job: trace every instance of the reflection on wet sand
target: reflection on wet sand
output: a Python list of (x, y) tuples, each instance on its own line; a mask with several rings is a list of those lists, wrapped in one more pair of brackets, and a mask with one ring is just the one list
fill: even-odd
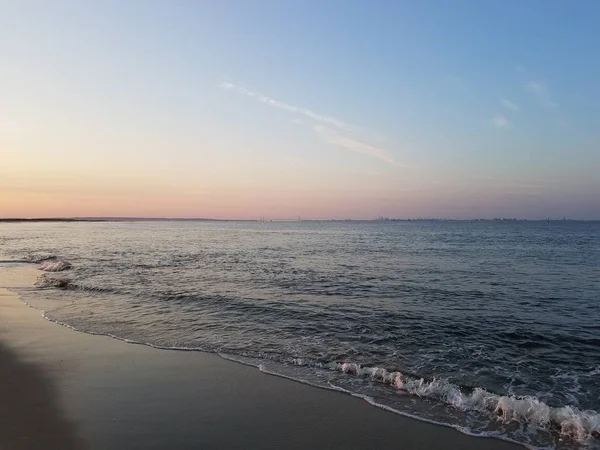
[(60, 407), (57, 393), (52, 381), (44, 372), (43, 368), (39, 365), (22, 360), (17, 354), (0, 342), (0, 449), (15, 450), (37, 450), (41, 449), (54, 450), (77, 450), (87, 448), (83, 441), (79, 436), (76, 425), (67, 419)]

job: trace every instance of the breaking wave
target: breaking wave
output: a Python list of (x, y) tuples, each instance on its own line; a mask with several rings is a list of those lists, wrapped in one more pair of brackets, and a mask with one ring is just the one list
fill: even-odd
[(40, 270), (48, 272), (61, 272), (72, 268), (72, 264), (66, 260), (56, 257), (52, 257), (38, 261)]
[(462, 388), (442, 379), (434, 379), (430, 381), (415, 377), (405, 375), (397, 371), (390, 372), (385, 369), (377, 367), (363, 367), (357, 363), (333, 363), (330, 368), (344, 373), (384, 383), (409, 394), (424, 398), (440, 400), (461, 411), (476, 411), (486, 413), (504, 423), (517, 422), (523, 424), (533, 425), (545, 429), (558, 431), (560, 435), (581, 442), (600, 437), (600, 414), (592, 410), (582, 411), (572, 406), (552, 407), (532, 396), (508, 396), (495, 394), (478, 387), (467, 392)]
[[(372, 367), (350, 362), (327, 362), (306, 358), (291, 358), (260, 353), (259, 359), (263, 361), (270, 360), (279, 364), (321, 369), (383, 384), (412, 396), (442, 402), (459, 411), (466, 412), (475, 411), (504, 424), (514, 423), (540, 428), (583, 444), (600, 437), (600, 414), (592, 410), (581, 410), (574, 406), (553, 407), (533, 396), (499, 395), (480, 387), (471, 388), (456, 385), (445, 379), (426, 379), (417, 375), (388, 370), (380, 367)], [(331, 382), (315, 384), (300, 377), (287, 375), (277, 370), (268, 369), (261, 363), (248, 362), (258, 356), (245, 353), (238, 355), (224, 353), (215, 348), (176, 346), (165, 346), (126, 338), (108, 333), (90, 332), (48, 316), (42, 310), (42, 315), (49, 320), (72, 329), (92, 334), (103, 334), (133, 344), (139, 344), (165, 350), (206, 351), (218, 354), (225, 359), (254, 366), (265, 373), (283, 377), (322, 388), (332, 389), (362, 398), (373, 405), (400, 414), (442, 425), (447, 425), (469, 434), (479, 436), (488, 434), (473, 433), (457, 424), (435, 421), (415, 415), (400, 411), (383, 403), (377, 402), (367, 395), (337, 386)], [(88, 291), (102, 291), (100, 289), (78, 285), (65, 278), (59, 278), (43, 274), (35, 283), (37, 287), (46, 288), (74, 289)], [(507, 440), (512, 440), (504, 436), (495, 436)]]
[[(244, 352), (238, 356), (245, 358), (258, 358), (264, 361), (269, 360), (280, 364), (322, 369), (381, 383), (415, 397), (440, 401), (459, 411), (466, 412), (475, 411), (504, 424), (514, 423), (536, 427), (558, 434), (562, 437), (583, 443), (600, 437), (600, 414), (593, 410), (582, 410), (572, 405), (552, 407), (534, 396), (500, 395), (479, 387), (472, 388), (460, 386), (441, 378), (426, 379), (414, 374), (409, 374), (378, 367), (371, 367), (351, 362), (332, 362), (320, 361), (308, 358), (296, 358), (258, 352)], [(113, 292), (107, 289), (78, 284), (67, 278), (43, 273), (34, 284), (39, 288), (53, 288), (93, 292)], [(197, 350), (215, 352), (225, 357), (218, 348), (198, 347), (179, 347), (162, 346), (144, 342), (138, 342), (106, 333), (110, 336), (131, 343), (137, 343), (157, 348), (171, 350)], [(274, 371), (267, 371), (260, 363), (255, 366), (264, 372), (287, 377)], [(246, 363), (243, 359), (239, 359), (230, 354), (225, 359)], [(60, 264), (63, 260), (49, 259), (47, 263)], [(329, 387), (339, 390), (348, 390), (334, 386), (330, 382)], [(44, 316), (48, 319), (70, 327), (66, 324)], [(347, 391), (351, 394), (361, 396), (362, 394)], [(301, 379), (289, 377), (302, 382), (307, 382)]]
[(0, 260), (0, 264), (39, 264), (39, 269), (48, 272), (59, 272), (71, 269), (73, 265), (68, 261), (56, 256), (48, 256), (42, 258), (30, 257), (26, 259), (6, 259)]
[(69, 279), (61, 278), (51, 277), (45, 274), (43, 274), (37, 279), (34, 285), (39, 288), (51, 288), (68, 289), (72, 287), (73, 285)]
[(73, 290), (89, 292), (110, 293), (114, 293), (113, 290), (101, 287), (89, 286), (79, 284), (72, 281), (71, 279), (62, 277), (51, 276), (47, 274), (43, 274), (39, 276), (34, 284), (38, 288), (54, 288), (66, 290)]

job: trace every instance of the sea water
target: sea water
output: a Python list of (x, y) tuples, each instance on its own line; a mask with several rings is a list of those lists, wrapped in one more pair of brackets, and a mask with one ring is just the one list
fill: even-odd
[(540, 221), (211, 222), (207, 221), (127, 221), (115, 222), (0, 223), (0, 264), (33, 263), (41, 270), (37, 284), (20, 292), (27, 304), (44, 309), (46, 318), (77, 329), (162, 348), (211, 351), (228, 359), (256, 366), (261, 370), (325, 388), (347, 392), (393, 412), (455, 427), (469, 434), (501, 437), (539, 447), (600, 449), (600, 222)]

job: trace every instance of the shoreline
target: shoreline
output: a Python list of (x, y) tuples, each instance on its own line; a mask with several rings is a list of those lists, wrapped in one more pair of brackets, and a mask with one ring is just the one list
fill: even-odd
[[(264, 373), (253, 367), (226, 360), (218, 355), (196, 351), (170, 351), (143, 345), (134, 345), (106, 336), (77, 332), (41, 317), (40, 311), (28, 306), (14, 293), (5, 288), (28, 287), (39, 273), (34, 267), (0, 267), (0, 367), (26, 367), (32, 375), (28, 378), (10, 376), (12, 371), (0, 370), (0, 385), (11, 386), (12, 396), (0, 411), (0, 447), (34, 449), (48, 433), (38, 426), (38, 422), (61, 432), (55, 436), (60, 442), (44, 441), (44, 448), (104, 449), (165, 448), (371, 448), (386, 445), (418, 449), (517, 449), (523, 446), (493, 438), (473, 437), (446, 426), (436, 425), (376, 408), (359, 398)], [(3, 428), (21, 430), (10, 444), (1, 440), (11, 438)], [(41, 397), (46, 408), (36, 408), (36, 414), (29, 414)]]

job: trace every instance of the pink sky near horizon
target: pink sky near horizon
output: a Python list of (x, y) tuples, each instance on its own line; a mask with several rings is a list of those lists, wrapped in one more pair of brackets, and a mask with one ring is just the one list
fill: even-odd
[[(527, 199), (518, 191), (513, 192), (496, 188), (477, 188), (440, 185), (436, 188), (423, 186), (412, 189), (390, 186), (386, 189), (379, 188), (369, 191), (349, 186), (318, 186), (289, 189), (241, 185), (226, 187), (200, 187), (190, 184), (186, 187), (158, 183), (151, 185), (147, 183), (136, 185), (73, 185), (5, 188), (0, 196), (1, 217), (146, 217), (252, 219), (295, 219), (299, 216), (305, 219), (371, 219), (381, 216), (406, 218), (425, 217), (460, 218), (526, 217), (544, 218), (544, 198), (557, 197), (533, 192)], [(513, 204), (518, 197), (524, 208), (516, 212)], [(565, 206), (578, 207), (566, 197)]]
[[(426, 217), (455, 218), (482, 218), (504, 217), (541, 218), (558, 216), (547, 211), (560, 210), (560, 217), (584, 218), (579, 211), (594, 211), (600, 200), (592, 195), (582, 196), (581, 191), (586, 181), (534, 178), (525, 182), (517, 174), (512, 177), (502, 177), (492, 174), (460, 174), (463, 169), (451, 166), (398, 168), (356, 155), (350, 164), (334, 166), (322, 156), (287, 158), (274, 151), (255, 150), (232, 156), (222, 150), (223, 143), (205, 143), (195, 151), (172, 150), (159, 142), (143, 142), (153, 151), (148, 154), (140, 153), (128, 138), (107, 143), (94, 133), (89, 136), (99, 149), (86, 154), (78, 149), (91, 147), (86, 139), (66, 140), (43, 132), (33, 138), (25, 134), (14, 136), (0, 134), (0, 143), (7, 157), (0, 166), (0, 217), (160, 217), (244, 219), (294, 219), (299, 216), (306, 219), (372, 219), (381, 216), (405, 218)], [(100, 153), (103, 145), (110, 146), (117, 151)], [(46, 146), (39, 145), (40, 135), (46, 135)], [(194, 144), (183, 143), (184, 150)]]

